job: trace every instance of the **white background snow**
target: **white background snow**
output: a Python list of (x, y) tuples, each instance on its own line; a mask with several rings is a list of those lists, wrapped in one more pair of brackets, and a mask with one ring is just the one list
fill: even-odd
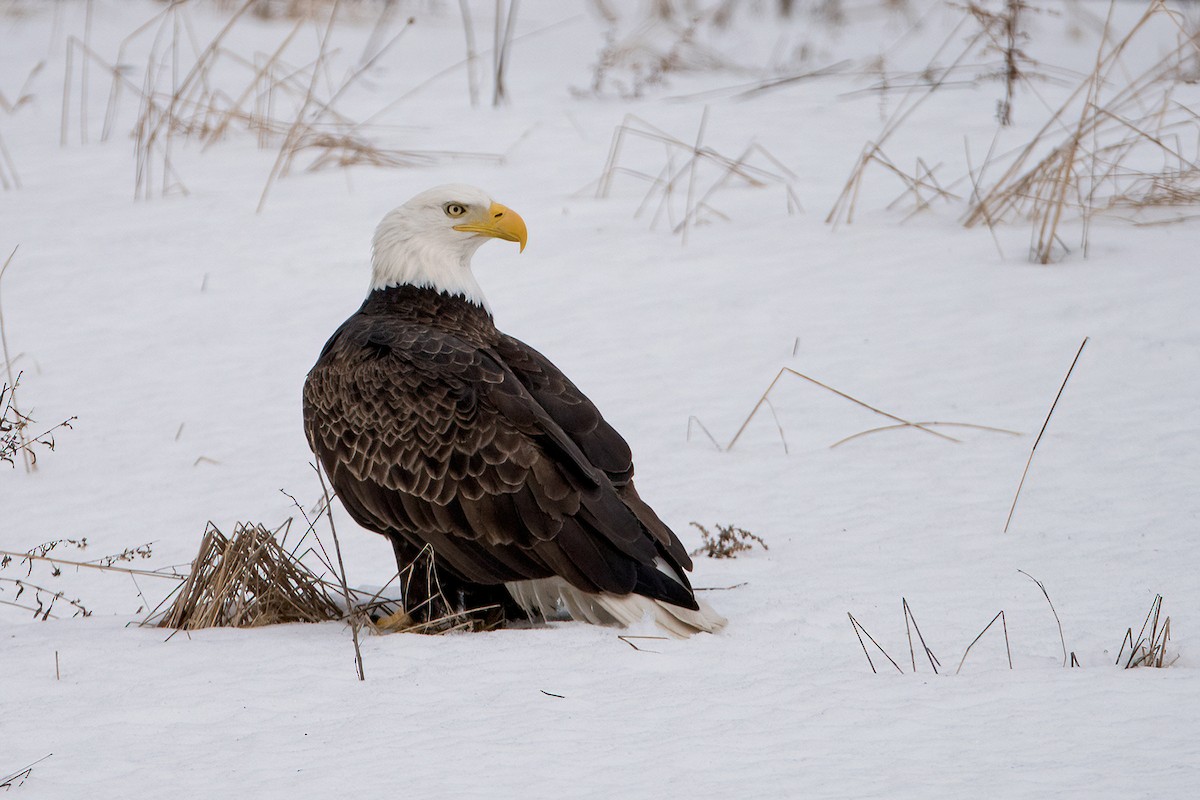
[[(458, 4), (402, 1), (388, 36), (411, 14), (416, 22), (337, 106), (358, 121), (405, 97), (363, 131), (384, 148), (461, 154), (410, 168), (292, 169), (255, 212), (281, 143), (236, 127), (210, 148), (177, 136), (171, 158), (185, 189), (134, 201), (136, 96), (123, 94), (110, 139), (99, 142), (110, 78), (92, 64), (83, 143), (76, 60), (66, 146), (59, 145), (68, 38), (83, 38), (92, 7), (91, 49), (114, 64), (124, 38), (165, 10), (158, 2), (0, 3), (0, 92), (13, 103), (36, 64), (25, 104), (0, 116), (0, 132), (23, 186), (0, 193), (0, 260), (19, 244), (0, 293), (23, 409), (45, 425), (78, 415), (32, 472), (0, 465), (0, 550), (24, 551), (49, 540), (87, 537), (87, 550), (55, 553), (83, 561), (153, 541), (148, 569), (189, 562), (209, 519), (228, 532), (238, 520), (279, 524), (319, 494), (300, 424), (300, 385), (325, 340), (366, 293), (371, 232), (382, 214), (424, 188), (455, 180), (480, 185), (525, 216), (531, 239), (525, 254), (502, 242), (483, 247), (474, 262), (500, 327), (542, 350), (585, 390), (634, 448), (639, 489), (691, 548), (700, 542), (689, 522), (739, 524), (770, 545), (730, 561), (698, 558), (693, 578), (710, 602), (731, 620), (722, 634), (628, 646), (613, 629), (570, 623), (473, 635), (366, 637), (364, 683), (356, 680), (349, 628), (337, 623), (178, 634), (136, 626), (144, 602), (127, 576), (35, 566), (30, 579), (80, 599), (93, 615), (35, 622), (27, 611), (0, 605), (0, 778), (46, 756), (12, 792), (24, 798), (295, 797), (1191, 797), (1200, 785), (1200, 688), (1192, 639), (1200, 613), (1200, 318), (1200, 220), (1140, 226), (1116, 215), (1096, 219), (1085, 259), (1077, 226), (1065, 228), (1066, 258), (1045, 267), (1027, 261), (1028, 224), (963, 228), (964, 198), (909, 217), (912, 202), (887, 208), (905, 187), (881, 168), (868, 173), (852, 225), (824, 222), (866, 141), (876, 137), (905, 92), (863, 92), (886, 71), (919, 71), (949, 36), (947, 62), (964, 47), (963, 11), (939, 2), (843, 3), (847, 19), (834, 23), (803, 5), (790, 22), (750, 3), (727, 29), (698, 25), (696, 43), (726, 63), (674, 72), (633, 99), (633, 71), (617, 65), (593, 93), (593, 72), (608, 26), (591, 3), (525, 0), (516, 18), (505, 107), (491, 108), (490, 55), (482, 57), (480, 107), (470, 107)], [(595, 198), (614, 132), (628, 113), (690, 144), (708, 107), (703, 144), (733, 158), (755, 141), (788, 168), (801, 209), (790, 214), (783, 184), (719, 189), (685, 241), (650, 209), (636, 217), (648, 184), (618, 173), (607, 198)], [(979, 79), (940, 88), (912, 115), (886, 149), (907, 170), (921, 157), (948, 184), (991, 148), (1001, 83)], [(1091, 66), (1109, 5), (1082, 1), (1030, 15), (1028, 52), (1061, 80), (1018, 90), (1014, 127), (1001, 132), (996, 154), (1026, 143)], [(782, 379), (763, 408), (731, 451), (720, 452), (688, 419), (695, 416), (724, 447), (782, 366), (797, 370), (909, 420), (966, 422), (1021, 431), (1020, 437), (967, 428), (938, 428), (959, 444), (904, 428), (830, 444), (888, 421), (795, 377)], [(1168, 670), (1114, 667), (1122, 637), (1161, 592), (1172, 627)], [(355, 66), (372, 33), (376, 6), (349, 4), (333, 30), (323, 97)], [(395, 569), (388, 544), (337, 513), (351, 584), (382, 584)], [(245, 16), (225, 44), (248, 59), (275, 51), (296, 23)], [(134, 84), (179, 31), (151, 24), (119, 53)], [(1009, 532), (1001, 532), (1028, 452), (1083, 337), (1090, 338), (1036, 454)], [(840, 73), (741, 98), (728, 89), (849, 59)], [(910, 662), (900, 598), (906, 598), (946, 674)], [(198, 1), (181, 9), (201, 49), (232, 13)], [(656, 175), (668, 162), (661, 145), (629, 139), (620, 166)], [(670, 48), (669, 28), (633, 31), (641, 5), (615, 2), (625, 36)], [(873, 675), (846, 614), (851, 612), (905, 669), (901, 676), (875, 651)], [(297, 69), (316, 58), (322, 15), (298, 33), (286, 57)], [(1173, 27), (1150, 27), (1128, 67), (1175, 46)], [(1055, 619), (1041, 591), (1019, 569), (1044, 581), (1081, 668), (1065, 669)], [(471, 2), (480, 50), (491, 48), (493, 3)], [(952, 675), (968, 644), (1003, 608), (1013, 659), (995, 625)], [(233, 93), (250, 79), (228, 59), (212, 75)], [(1133, 1), (1115, 8), (1112, 31), (1127, 31), (1146, 7)], [(155, 603), (173, 584), (145, 577), (137, 585)], [(1196, 109), (1196, 86), (1182, 84), (1173, 99)], [(997, 55), (978, 53), (976, 75), (996, 70)], [(686, 181), (674, 189), (676, 219), (686, 200)]]

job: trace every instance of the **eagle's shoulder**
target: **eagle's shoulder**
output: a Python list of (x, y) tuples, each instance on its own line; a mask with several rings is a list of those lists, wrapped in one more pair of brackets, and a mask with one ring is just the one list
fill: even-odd
[(499, 358), (559, 427), (578, 444), (593, 465), (602, 470), (618, 485), (627, 483), (633, 476), (632, 454), (628, 443), (604, 418), (596, 406), (562, 371), (540, 352), (514, 337), (501, 333), (494, 347)]

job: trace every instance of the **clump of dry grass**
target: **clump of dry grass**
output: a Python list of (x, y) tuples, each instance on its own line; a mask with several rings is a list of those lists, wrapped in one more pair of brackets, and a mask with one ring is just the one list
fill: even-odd
[(211, 627), (256, 627), (270, 624), (342, 620), (345, 614), (332, 594), (330, 584), (318, 577), (291, 552), (284, 548), (273, 532), (258, 524), (238, 523), (231, 536), (226, 536), (210, 521), (187, 578), (175, 593), (171, 606), (149, 622), (154, 625), (187, 630)]
[(649, 90), (666, 86), (670, 75), (684, 72), (727, 69), (731, 66), (719, 53), (697, 42), (697, 29), (703, 25), (712, 23), (712, 14), (695, 16), (681, 21), (673, 18), (645, 20), (623, 35), (618, 33), (615, 23), (606, 30), (603, 43), (593, 67), (592, 80), (587, 93), (597, 96), (615, 95), (624, 99), (639, 99)]
[[(362, 80), (406, 33), (415, 20), (408, 18), (390, 31), (394, 3), (287, 2), (275, 3), (247, 0), (236, 6), (218, 33), (202, 47), (193, 26), (189, 3), (171, 3), (124, 39), (110, 60), (92, 49), (88, 36), (68, 38), (60, 128), (60, 143), (89, 142), (89, 69), (99, 70), (109, 81), (109, 93), (99, 140), (106, 141), (116, 129), (128, 95), (137, 101), (137, 115), (132, 127), (135, 150), (134, 197), (140, 199), (188, 191), (173, 157), (183, 139), (199, 142), (202, 152), (238, 129), (254, 134), (260, 147), (277, 149), (276, 159), (258, 203), (261, 211), (273, 183), (296, 170), (298, 158), (312, 156), (301, 168), (309, 171), (362, 164), (383, 167), (400, 167), (438, 162), (459, 157), (498, 160), (495, 155), (412, 150), (381, 145), (372, 134), (371, 123), (404, 97), (365, 119), (356, 119), (341, 110), (341, 101), (360, 87)], [(338, 82), (332, 77), (345, 57), (330, 41), (338, 22), (367, 6), (379, 11), (369, 47)], [(230, 34), (248, 15), (294, 18), (295, 22), (271, 52), (246, 56), (229, 46)], [(127, 50), (152, 37), (141, 76), (129, 68)], [(319, 47), (315, 58), (301, 54), (302, 63), (292, 62), (306, 31), (315, 35)]]
[[(1161, 0), (1154, 0), (1124, 35), (1114, 31), (1111, 17), (1103, 23), (1093, 70), (1082, 81), (1063, 70), (1033, 62), (1022, 49), (1027, 37), (1021, 20), (1035, 9), (1021, 0), (1004, 0), (996, 5), (973, 0), (965, 5), (961, 24), (934, 54), (925, 71), (914, 76), (890, 75), (865, 91), (888, 92), (905, 85), (909, 89), (876, 138), (867, 142), (826, 222), (852, 222), (866, 172), (881, 167), (904, 182), (904, 191), (888, 208), (910, 200), (913, 214), (928, 209), (935, 200), (958, 202), (957, 186), (968, 186), (970, 201), (963, 223), (968, 227), (1027, 221), (1031, 223), (1030, 260), (1045, 265), (1072, 251), (1064, 231), (1074, 225), (1086, 256), (1092, 219), (1105, 213), (1137, 224), (1159, 224), (1200, 216), (1179, 214), (1164, 220), (1164, 210), (1200, 203), (1200, 116), (1174, 96), (1179, 85), (1194, 82), (1200, 44), (1194, 24)], [(978, 169), (967, 160), (967, 174), (946, 182), (934, 178), (939, 166), (917, 158), (914, 170), (905, 170), (883, 148), (926, 99), (941, 90), (998, 78), (1004, 83), (1004, 96), (996, 108), (1001, 127), (1011, 122), (1016, 88), (1036, 81), (1076, 86), (1035, 135), (1015, 150), (997, 155), (992, 152)], [(1148, 69), (1135, 66), (1129, 56), (1159, 49), (1162, 28), (1173, 28), (1177, 39)], [(946, 67), (938, 63), (968, 24), (978, 29)], [(973, 56), (999, 55), (999, 65), (980, 72)], [(990, 171), (1000, 176), (985, 182), (983, 176)]]
[[(1200, 138), (1200, 116), (1172, 96), (1200, 49), (1194, 33), (1187, 30), (1178, 14), (1156, 0), (1122, 38), (1110, 36), (1111, 19), (1107, 22), (1092, 72), (1070, 95), (1035, 136), (1018, 153), (988, 191), (980, 192), (964, 220), (967, 227), (1025, 218), (1032, 223), (1030, 259), (1045, 265), (1070, 251), (1062, 231), (1070, 218), (1080, 221), (1080, 244), (1086, 254), (1090, 224), (1095, 215), (1107, 212), (1134, 213), (1135, 218), (1148, 209), (1200, 201), (1200, 150), (1185, 143)], [(1178, 42), (1149, 68), (1135, 73), (1123, 56), (1140, 49), (1142, 33), (1157, 24), (1171, 24), (1178, 28)]]
[[(648, 184), (648, 189), (634, 216), (639, 216), (653, 205), (652, 229), (665, 216), (672, 233), (680, 234), (685, 245), (691, 227), (714, 218), (730, 219), (715, 206), (715, 196), (722, 190), (738, 184), (757, 188), (773, 185), (782, 188), (788, 214), (800, 211), (800, 202), (793, 188), (796, 175), (763, 146), (753, 141), (736, 157), (726, 156), (706, 144), (704, 140), (708, 117), (706, 106), (693, 142), (680, 139), (631, 114), (615, 130), (604, 169), (597, 183), (596, 198), (607, 198), (617, 175), (627, 176)], [(625, 165), (623, 158), (633, 142), (647, 143), (656, 149), (661, 147), (665, 160), (656, 175)]]
[[(904, 192), (888, 206), (892, 208), (912, 197), (912, 214), (927, 210), (935, 200), (956, 201), (962, 199), (951, 190), (961, 179), (945, 185), (934, 176), (942, 165), (917, 158), (911, 172), (900, 166), (900, 162), (885, 153), (884, 146), (934, 93), (950, 87), (975, 84), (981, 79), (990, 79), (998, 73), (1005, 80), (1006, 96), (998, 108), (1001, 121), (1011, 117), (1012, 96), (1018, 82), (1028, 79), (1026, 59), (1018, 47), (1021, 35), (1018, 20), (1019, 8), (1010, 7), (1004, 12), (992, 12), (978, 2), (970, 2), (965, 6), (959, 23), (935, 51), (924, 69), (916, 73), (888, 74), (881, 69), (880, 81), (863, 91), (880, 93), (881, 101), (889, 93), (901, 87), (906, 91), (876, 138), (866, 142), (842, 190), (826, 218), (827, 224), (852, 223), (866, 173), (870, 168), (881, 167), (904, 183)], [(999, 70), (985, 69), (980, 75), (976, 60), (998, 51), (1005, 63)], [(960, 37), (971, 27), (975, 28), (955, 56), (952, 48), (962, 43)], [(948, 64), (941, 63), (946, 56), (952, 57)]]
[(692, 552), (692, 556), (703, 555), (712, 558), (722, 559), (735, 558), (738, 554), (751, 551), (756, 544), (764, 550), (770, 550), (763, 538), (743, 528), (732, 525), (715, 524), (717, 535), (713, 534), (708, 527), (694, 521), (689, 524), (699, 530), (702, 538), (701, 546)]
[(1156, 595), (1136, 639), (1134, 638), (1131, 627), (1126, 630), (1116, 662), (1119, 666), (1125, 653), (1126, 643), (1130, 649), (1129, 655), (1125, 662), (1124, 668), (1148, 667), (1159, 668), (1171, 666), (1179, 657), (1166, 662), (1167, 645), (1170, 640), (1170, 617), (1163, 617), (1161, 611), (1163, 600), (1162, 595)]
[[(403, 610), (398, 600), (387, 593), (393, 582), (405, 587), (417, 571), (431, 568), (431, 559), (419, 557), (375, 593), (349, 588), (342, 578), (336, 545), (332, 559), (316, 533), (315, 526), (329, 511), (325, 502), (296, 544), (286, 545), (290, 519), (273, 532), (260, 524), (238, 523), (229, 537), (209, 521), (197, 555), (180, 586), (160, 606), (171, 603), (164, 611), (155, 610), (144, 624), (188, 630), (210, 627), (248, 627), (297, 622), (348, 621), (356, 632), (364, 626), (377, 633), (409, 633), (436, 634), (483, 629), (480, 612), (488, 609), (448, 610), (437, 618), (419, 622)], [(311, 555), (324, 567), (320, 575), (305, 563)], [(448, 599), (438, 594), (443, 608), (454, 609)], [(416, 615), (421, 609), (409, 609)]]

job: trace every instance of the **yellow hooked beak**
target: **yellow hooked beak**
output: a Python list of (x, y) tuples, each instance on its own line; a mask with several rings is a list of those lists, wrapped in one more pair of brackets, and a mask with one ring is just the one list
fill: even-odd
[(508, 241), (518, 242), (522, 252), (527, 242), (527, 231), (525, 223), (519, 214), (500, 204), (493, 202), (481, 219), (453, 226), (454, 230), (493, 237)]

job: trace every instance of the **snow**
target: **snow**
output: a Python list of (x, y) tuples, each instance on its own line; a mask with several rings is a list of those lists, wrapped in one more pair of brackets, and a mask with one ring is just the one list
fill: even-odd
[[(80, 142), (76, 67), (68, 145), (59, 146), (67, 36), (84, 37), (86, 3), (0, 5), (0, 90), (11, 102), (37, 62), (30, 101), (0, 119), (23, 188), (0, 192), (0, 258), (20, 245), (0, 287), (5, 330), (22, 379), (19, 401), (42, 424), (79, 416), (33, 471), (0, 471), (0, 549), (24, 551), (50, 539), (87, 537), (88, 548), (55, 553), (85, 560), (153, 541), (148, 569), (189, 562), (209, 519), (228, 531), (240, 519), (276, 526), (297, 511), (281, 487), (310, 507), (320, 495), (300, 425), (299, 387), (330, 331), (357, 307), (370, 281), (370, 236), (382, 215), (421, 190), (450, 181), (480, 185), (527, 220), (529, 248), (489, 243), (474, 263), (500, 327), (541, 349), (583, 388), (634, 447), (640, 493), (692, 548), (700, 542), (689, 522), (738, 524), (770, 545), (732, 560), (696, 559), (695, 584), (730, 619), (725, 632), (683, 641), (619, 640), (623, 631), (572, 623), (471, 635), (366, 637), (364, 684), (356, 680), (349, 629), (337, 623), (183, 633), (136, 627), (170, 582), (37, 566), (29, 579), (81, 599), (93, 615), (36, 622), (21, 610), (0, 606), (0, 778), (49, 754), (13, 792), (28, 798), (392, 796), (725, 797), (1187, 797), (1200, 782), (1200, 686), (1190, 637), (1200, 593), (1195, 527), (1200, 516), (1200, 336), (1197, 220), (1139, 227), (1115, 215), (1094, 219), (1085, 258), (1074, 226), (1064, 238), (1074, 252), (1053, 266), (1027, 263), (1028, 224), (963, 229), (961, 200), (907, 218), (912, 204), (887, 209), (904, 186), (880, 168), (868, 173), (852, 224), (824, 222), (866, 141), (876, 138), (903, 95), (861, 92), (879, 77), (864, 67), (739, 99), (723, 89), (751, 84), (807, 42), (812, 66), (887, 53), (887, 70), (920, 70), (963, 16), (944, 4), (912, 2), (902, 15), (855, 3), (842, 27), (805, 15), (789, 23), (746, 11), (725, 31), (700, 26), (697, 37), (731, 66), (674, 74), (636, 99), (587, 91), (605, 27), (588, 2), (522, 2), (503, 108), (470, 106), (456, 4), (405, 4), (417, 21), (337, 108), (358, 120), (409, 94), (367, 131), (390, 148), (496, 154), (401, 169), (292, 170), (257, 207), (280, 145), (237, 127), (209, 149), (177, 137), (171, 158), (188, 192), (134, 201), (136, 98), (126, 92), (111, 138), (98, 141), (110, 84), (92, 64), (87, 144)], [(647, 185), (618, 174), (606, 199), (594, 197), (616, 127), (631, 113), (690, 145), (707, 106), (703, 143), (730, 157), (757, 141), (791, 172), (801, 211), (790, 215), (782, 183), (721, 189), (685, 241), (640, 206)], [(922, 157), (947, 184), (990, 149), (999, 83), (979, 81), (934, 92), (885, 146), (905, 170)], [(1030, 52), (1072, 77), (1017, 94), (1015, 127), (1002, 133), (998, 154), (1027, 142), (1092, 62), (1108, 4), (1084, 2), (1033, 18)], [(840, 438), (890, 422), (796, 377), (784, 376), (732, 450), (720, 453), (688, 418), (695, 416), (725, 447), (781, 367), (788, 367), (908, 420), (965, 422), (1020, 431), (1021, 436), (943, 426), (957, 445), (912, 429), (874, 433), (830, 449)], [(1126, 627), (1137, 629), (1157, 593), (1173, 621), (1168, 670), (1113, 667)], [(389, 546), (338, 512), (350, 582), (381, 585), (394, 569)], [(162, 4), (95, 0), (91, 44), (107, 60)], [(274, 52), (295, 23), (247, 16), (234, 27), (229, 46), (246, 55)], [(332, 82), (356, 64), (375, 23), (356, 11), (333, 29)], [(1091, 337), (1038, 448), (1008, 533), (1001, 531), (1030, 448), (1081, 340)], [(940, 676), (909, 660), (901, 597), (944, 666)], [(905, 669), (872, 673), (846, 614), (851, 612)], [(620, 165), (656, 174), (668, 162), (662, 145), (629, 139)], [(196, 2), (184, 12), (202, 47), (230, 16)], [(1021, 569), (1044, 582), (1081, 668), (1065, 669), (1054, 614)], [(1152, 27), (1129, 69), (1174, 45), (1170, 26)], [(1014, 667), (994, 626), (953, 674), (968, 644), (1003, 608)], [(288, 61), (301, 66), (317, 56), (317, 28), (304, 25)], [(152, 45), (149, 29), (122, 56), (137, 83)], [(492, 3), (473, 4), (478, 41), (490, 44)], [(248, 79), (225, 60), (213, 77), (236, 92)], [(1144, 7), (1116, 6), (1113, 29), (1128, 30)], [(1174, 99), (1195, 108), (1197, 87), (1180, 84)], [(673, 195), (678, 220), (687, 185)]]

